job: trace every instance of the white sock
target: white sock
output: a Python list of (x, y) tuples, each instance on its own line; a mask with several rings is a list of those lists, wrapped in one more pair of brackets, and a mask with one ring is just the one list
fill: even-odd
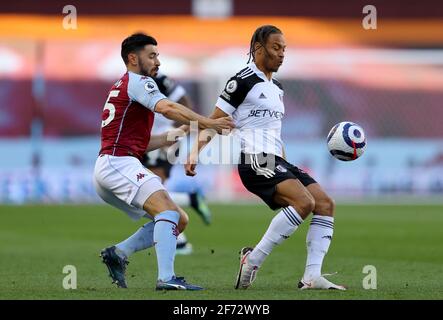
[(121, 256), (122, 255), (127, 258), (135, 252), (148, 248), (153, 246), (153, 240), (154, 224), (153, 220), (152, 222), (147, 223), (137, 230), (135, 233), (125, 240), (115, 245), (117, 254)]
[(306, 240), (307, 248), (307, 256), (306, 267), (303, 279), (308, 281), (320, 276), (321, 276), (321, 269), (323, 262), (323, 260), (328, 250), (332, 239), (334, 223), (334, 218), (329, 216), (325, 216), (313, 215)]
[(261, 266), (266, 257), (270, 254), (274, 247), (282, 242), (295, 232), (298, 227), (303, 221), (303, 220), (293, 207), (289, 206), (284, 208), (274, 217), (262, 239), (255, 247), (248, 257), (248, 262), (256, 266)]
[(177, 239), (178, 231), (177, 226), (180, 216), (178, 212), (170, 210), (161, 213), (155, 216), (154, 239), (154, 243), (157, 256), (158, 268), (158, 279), (164, 281), (170, 281), (175, 274), (174, 271), (174, 262), (176, 250)]
[(191, 204), (190, 196), (188, 193), (180, 192), (168, 192), (169, 195), (173, 201), (173, 202), (179, 206), (184, 206), (182, 207), (190, 206)]

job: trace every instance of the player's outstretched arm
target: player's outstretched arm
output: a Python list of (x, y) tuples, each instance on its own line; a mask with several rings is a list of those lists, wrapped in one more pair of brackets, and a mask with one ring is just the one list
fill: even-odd
[[(186, 164), (184, 165), (185, 169), (186, 175), (195, 177), (196, 173), (195, 169), (197, 164), (198, 156), (201, 151), (212, 139), (215, 135), (214, 131), (209, 133), (203, 131), (199, 133), (199, 134), (192, 148), (187, 160)], [(212, 119), (216, 119), (225, 118), (229, 115), (220, 109), (221, 108), (216, 107), (214, 111), (210, 117)]]
[(181, 127), (175, 128), (164, 133), (159, 135), (152, 135), (150, 139), (149, 144), (146, 150), (146, 152), (152, 151), (163, 147), (170, 146), (177, 142), (179, 138), (184, 136), (188, 133), (190, 129), (189, 125), (182, 125)]
[[(180, 99), (176, 101), (177, 103), (183, 105), (189, 109), (192, 110), (194, 110), (194, 108), (190, 98), (187, 94), (184, 94)], [(174, 127), (179, 127), (180, 125), (180, 123), (176, 121), (174, 121)]]
[(200, 129), (213, 129), (219, 133), (223, 133), (223, 131), (229, 131), (234, 128), (234, 123), (230, 117), (214, 118), (207, 118), (198, 114), (182, 105), (171, 101), (167, 99), (163, 99), (158, 101), (155, 107), (155, 112), (157, 112), (169, 119), (174, 120), (183, 124), (190, 124), (191, 121), (197, 121)]

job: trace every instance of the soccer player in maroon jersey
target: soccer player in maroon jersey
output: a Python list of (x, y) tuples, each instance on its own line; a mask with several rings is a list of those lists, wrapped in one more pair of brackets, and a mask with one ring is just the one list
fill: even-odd
[(180, 104), (170, 101), (161, 93), (152, 77), (157, 74), (160, 64), (158, 57), (157, 41), (153, 37), (139, 33), (130, 36), (122, 42), (121, 54), (128, 71), (112, 86), (105, 103), (102, 116), (101, 147), (94, 171), (94, 182), (97, 192), (104, 201), (125, 212), (132, 218), (148, 217), (154, 221), (145, 224), (130, 237), (120, 243), (102, 250), (101, 256), (109, 271), (112, 279), (119, 287), (126, 288), (125, 272), (128, 258), (132, 253), (154, 246), (156, 251), (158, 266), (157, 290), (201, 290), (202, 287), (189, 284), (181, 277), (177, 277), (174, 272), (174, 262), (177, 235), (184, 230), (188, 222), (188, 215), (171, 200), (159, 177), (144, 167), (140, 161), (144, 153), (167, 142), (157, 137), (150, 144), (151, 132), (155, 111), (168, 118), (187, 125), (192, 121), (197, 121), (200, 129), (213, 129), (220, 133), (224, 130), (231, 130), (234, 126), (231, 118), (210, 119), (200, 115)]

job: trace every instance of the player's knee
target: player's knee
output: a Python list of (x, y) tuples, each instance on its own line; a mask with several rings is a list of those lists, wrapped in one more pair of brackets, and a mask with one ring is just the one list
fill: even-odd
[(303, 210), (306, 215), (308, 215), (314, 210), (315, 206), (315, 200), (312, 198), (308, 198), (303, 202), (302, 206)]
[(316, 203), (315, 211), (313, 211), (317, 214), (329, 216), (333, 216), (335, 211), (335, 202), (333, 199), (329, 197), (325, 197)]
[(324, 200), (324, 207), (325, 214), (330, 215), (328, 216), (333, 216), (335, 211), (335, 202), (332, 198), (328, 197)]
[(169, 195), (165, 192), (157, 192), (148, 199), (145, 203), (143, 207), (144, 210), (149, 214), (153, 216), (154, 216), (161, 213), (162, 212), (170, 210), (179, 212), (179, 209), (177, 205), (170, 199)]
[(298, 201), (294, 206), (297, 211), (302, 218), (304, 219), (314, 210), (315, 206), (315, 201), (314, 199), (310, 197), (307, 197), (302, 200)]

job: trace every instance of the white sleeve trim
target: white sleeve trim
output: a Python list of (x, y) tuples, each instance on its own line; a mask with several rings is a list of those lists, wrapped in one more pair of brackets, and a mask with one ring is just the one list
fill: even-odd
[(223, 99), (219, 97), (216, 103), (216, 106), (226, 113), (226, 114), (231, 115), (236, 111), (236, 108), (235, 108), (230, 104)]
[(151, 111), (156, 112), (155, 110), (157, 105), (157, 104), (160, 100), (167, 99), (167, 97), (163, 96), (164, 97), (158, 96), (156, 97), (152, 99), (151, 98), (152, 107), (153, 105), (152, 109), (150, 109)]

